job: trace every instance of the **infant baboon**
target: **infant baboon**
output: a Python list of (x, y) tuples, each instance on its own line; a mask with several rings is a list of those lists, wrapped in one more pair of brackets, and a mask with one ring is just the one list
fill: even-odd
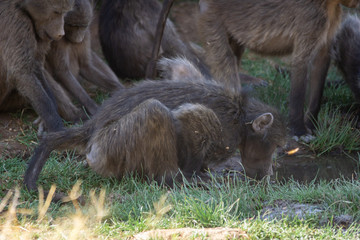
[[(69, 147), (76, 147), (84, 150), (88, 157), (91, 166), (93, 160), (97, 170), (104, 174), (108, 173), (133, 171), (135, 166), (139, 167), (146, 163), (146, 173), (148, 177), (166, 172), (172, 175), (178, 166), (187, 174), (198, 173), (200, 167), (204, 167), (207, 163), (224, 161), (239, 148), (247, 175), (260, 178), (272, 174), (272, 154), (277, 147), (283, 145), (285, 140), (285, 128), (281, 118), (276, 110), (254, 99), (248, 99), (241, 93), (228, 91), (221, 85), (207, 79), (203, 76), (198, 79), (186, 80), (177, 79), (160, 81), (143, 81), (131, 88), (119, 90), (101, 106), (96, 114), (82, 126), (46, 135), (37, 148), (30, 162), (25, 175), (25, 184), (30, 189), (36, 189), (36, 183), (39, 174), (49, 155), (53, 149), (65, 149)], [(123, 149), (126, 142), (131, 149), (138, 149), (138, 151), (127, 151), (133, 162), (130, 166), (121, 161), (110, 160), (102, 161), (109, 153), (118, 160), (120, 156), (124, 156)], [(174, 68), (178, 68), (183, 72), (189, 62), (183, 61), (173, 61)], [(177, 158), (162, 158), (167, 154), (174, 153), (175, 145), (173, 141), (177, 142)], [(170, 132), (169, 125), (174, 125), (178, 135), (175, 141)], [(210, 110), (206, 108), (210, 109), (215, 113), (221, 124), (221, 132)], [(147, 111), (153, 111), (155, 105), (157, 110), (162, 109), (161, 114), (151, 114)], [(170, 109), (175, 117), (173, 121), (165, 120), (172, 117), (166, 108)], [(203, 111), (197, 104), (202, 104), (205, 108)], [(194, 68), (190, 68), (189, 74), (193, 73)], [(182, 74), (169, 74), (174, 77)], [(195, 120), (198, 114), (199, 122)], [(208, 134), (203, 135), (203, 131)]]
[[(316, 119), (320, 106), (320, 101), (329, 64), (329, 48), (340, 23), (342, 12), (340, 4), (349, 7), (356, 7), (360, 0), (225, 0), (200, 0), (199, 30), (203, 37), (207, 54), (207, 62), (211, 67), (212, 73), (216, 79), (221, 79), (230, 88), (240, 88), (240, 80), (238, 76), (238, 67), (234, 52), (240, 55), (246, 47), (259, 54), (275, 56), (277, 55), (292, 54), (291, 71), (291, 86), (289, 106), (289, 123), (293, 135), (303, 135), (315, 128), (312, 119)], [(304, 112), (305, 94), (309, 77), (310, 79), (309, 110), (304, 118)]]
[(92, 20), (93, 12), (92, 6), (89, 0), (75, 0), (75, 4), (73, 10), (68, 13), (65, 17), (65, 37), (58, 41), (52, 42), (51, 48), (46, 57), (46, 68), (59, 83), (64, 86), (67, 91), (84, 106), (91, 116), (97, 111), (97, 104), (90, 97), (78, 81), (81, 78), (86, 80), (111, 92), (119, 88), (123, 87), (113, 72), (91, 49), (91, 43), (89, 26)]
[(0, 39), (0, 105), (4, 104), (6, 100), (15, 90), (28, 101), (43, 120), (48, 131), (56, 131), (63, 128), (63, 123), (56, 109), (56, 103), (52, 92), (44, 76), (43, 67), (45, 55), (52, 40), (59, 40), (64, 34), (64, 16), (73, 6), (73, 0), (2, 0), (0, 3), (0, 26), (1, 30)]
[(350, 87), (358, 103), (360, 103), (360, 21), (358, 17), (354, 15), (348, 15), (343, 21), (339, 31), (336, 36), (331, 53), (333, 59), (336, 65), (340, 71), (343, 75), (345, 80)]
[[(103, 53), (109, 64), (119, 78), (132, 78), (139, 79), (144, 78), (148, 62), (150, 61), (155, 37), (156, 28), (161, 8), (161, 4), (156, 0), (103, 0), (99, 18), (99, 35)], [(198, 67), (203, 74), (210, 78), (209, 70), (205, 64), (201, 61), (187, 44), (181, 40), (175, 29), (173, 23), (169, 20), (167, 20), (161, 45), (160, 51), (160, 55), (165, 56), (185, 56)]]

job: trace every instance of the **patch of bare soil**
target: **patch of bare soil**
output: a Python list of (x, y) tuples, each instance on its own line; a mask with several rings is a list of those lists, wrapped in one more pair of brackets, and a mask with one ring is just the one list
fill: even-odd
[(162, 239), (168, 240), (177, 239), (185, 239), (183, 240), (190, 239), (195, 240), (199, 239), (216, 240), (239, 239), (249, 239), (248, 235), (244, 231), (240, 229), (228, 228), (207, 228), (203, 229), (183, 228), (178, 229), (160, 229), (148, 231), (134, 235), (131, 239), (134, 240)]
[[(26, 132), (30, 126), (23, 121), (21, 117), (15, 116), (11, 113), (0, 113), (0, 151), (1, 157), (20, 157), (24, 159), (29, 157), (31, 153), (32, 148), (22, 143), (20, 139), (22, 136), (26, 136)], [(26, 117), (31, 120), (33, 120), (36, 118), (35, 114), (26, 112)]]

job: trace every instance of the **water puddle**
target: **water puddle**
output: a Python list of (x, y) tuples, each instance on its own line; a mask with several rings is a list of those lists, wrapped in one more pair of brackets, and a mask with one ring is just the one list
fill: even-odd
[(297, 156), (287, 156), (279, 157), (275, 162), (274, 166), (275, 166), (274, 173), (275, 177), (279, 180), (288, 180), (292, 178), (297, 181), (303, 183), (308, 183), (314, 180), (316, 182), (320, 180), (330, 180), (344, 177), (346, 179), (358, 178), (360, 161), (358, 156), (354, 156), (340, 155), (333, 156), (329, 155), (317, 157), (306, 155), (299, 155)]

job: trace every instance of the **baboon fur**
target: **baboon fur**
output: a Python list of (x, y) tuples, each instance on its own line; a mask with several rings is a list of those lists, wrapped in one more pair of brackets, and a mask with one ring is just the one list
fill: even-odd
[[(283, 121), (277, 110), (252, 98), (248, 99), (244, 94), (227, 90), (221, 85), (212, 81), (207, 81), (204, 76), (197, 79), (177, 79), (158, 81), (143, 81), (130, 88), (118, 90), (112, 97), (105, 101), (96, 114), (82, 126), (46, 135), (34, 152), (25, 175), (25, 184), (28, 189), (36, 189), (36, 183), (39, 174), (49, 155), (53, 149), (61, 149), (76, 148), (81, 150), (92, 159), (91, 149), (95, 144), (94, 154), (106, 160), (110, 151), (112, 156), (122, 156), (126, 153), (116, 151), (125, 149), (123, 141), (128, 141), (131, 146), (146, 146), (134, 152), (125, 151), (132, 156), (126, 162), (120, 161), (112, 161), (117, 167), (112, 164), (110, 169), (106, 167), (108, 162), (97, 162), (103, 174), (113, 174), (113, 171), (131, 171), (146, 162), (146, 172), (148, 177), (166, 172), (173, 173), (175, 165), (188, 174), (196, 173), (209, 162), (217, 163), (226, 160), (239, 148), (247, 175), (260, 178), (272, 174), (272, 154), (277, 147), (284, 145), (286, 133)], [(151, 104), (162, 105), (171, 110), (177, 119), (181, 122), (176, 140), (170, 136), (168, 124), (173, 125), (172, 121), (164, 120), (169, 114), (154, 114), (162, 119), (152, 119), (147, 112), (152, 109)], [(202, 111), (197, 110), (188, 116), (184, 115), (184, 120), (176, 114), (179, 110), (182, 116), (182, 106), (188, 103), (195, 105), (200, 104), (212, 110), (220, 121), (222, 132), (218, 133), (214, 117), (210, 117), (210, 121), (204, 120)], [(177, 140), (177, 161), (173, 158), (163, 159), (161, 155), (153, 159), (155, 153), (169, 154), (166, 149), (173, 151)], [(184, 71), (189, 61), (173, 61), (174, 69), (178, 68)], [(196, 131), (200, 132), (199, 136), (203, 138), (202, 129), (209, 135), (202, 140), (198, 140)], [(213, 147), (207, 151), (207, 142), (215, 139)], [(192, 115), (200, 114), (201, 121), (196, 123)], [(122, 130), (128, 131), (125, 136), (121, 135)], [(168, 76), (181, 76), (181, 74), (168, 74)], [(144, 158), (151, 157), (143, 162), (139, 156)], [(190, 68), (189, 75), (191, 75), (194, 68)], [(170, 137), (173, 141), (163, 141)], [(126, 125), (130, 125), (132, 129), (128, 130)], [(213, 130), (216, 136), (211, 137)], [(153, 132), (146, 132), (149, 128)], [(133, 116), (139, 119), (134, 121)], [(94, 141), (101, 145), (96, 146)]]
[[(347, 7), (357, 7), (359, 0), (242, 0), (200, 0), (199, 30), (202, 34), (207, 56), (207, 62), (215, 79), (220, 79), (229, 89), (240, 89), (241, 85), (238, 73), (238, 65), (234, 53), (240, 56), (246, 48), (263, 55), (275, 56), (292, 54), (291, 69), (291, 85), (289, 105), (289, 123), (292, 134), (298, 136), (310, 133), (314, 128), (314, 121), (317, 117), (320, 107), (320, 102), (330, 60), (329, 51), (333, 39), (341, 21), (342, 12), (341, 4)], [(304, 114), (305, 94), (308, 83), (310, 92), (308, 111)]]
[(59, 40), (64, 34), (64, 16), (73, 6), (73, 0), (4, 0), (0, 2), (0, 26), (2, 33), (0, 37), (0, 105), (6, 103), (6, 99), (16, 92), (26, 99), (30, 103), (37, 113), (44, 120), (47, 131), (56, 131), (63, 128), (63, 123), (56, 109), (56, 103), (52, 92), (43, 74), (43, 67), (45, 55), (52, 40)]
[[(90, 31), (89, 26), (92, 20), (93, 14), (92, 6), (90, 0), (75, 0), (75, 4), (73, 10), (67, 13), (65, 17), (65, 35), (61, 40), (52, 42), (51, 48), (46, 57), (46, 68), (58, 83), (59, 83), (69, 92), (71, 97), (76, 99), (81, 105), (85, 107), (88, 113), (92, 116), (96, 111), (98, 106), (81, 85), (79, 80), (83, 79), (111, 92), (123, 87), (109, 66), (99, 57), (92, 51), (91, 46)], [(73, 115), (70, 113), (65, 113), (66, 116)], [(60, 100), (59, 105), (66, 100)], [(71, 119), (77, 118), (74, 115)]]
[[(119, 78), (141, 79), (145, 77), (146, 69), (148, 63), (151, 58), (152, 50), (154, 43), (156, 28), (161, 8), (161, 4), (156, 0), (103, 0), (99, 15), (99, 33), (100, 41), (104, 55), (110, 66)], [(169, 57), (184, 56), (196, 65), (204, 75), (210, 78), (210, 73), (207, 66), (198, 57), (187, 43), (182, 41), (171, 21), (167, 20), (161, 45), (160, 51), (160, 55)]]
[(358, 17), (354, 15), (347, 15), (344, 19), (342, 23), (339, 31), (336, 36), (331, 53), (332, 58), (335, 64), (342, 74), (345, 80), (349, 86), (353, 93), (357, 102), (360, 103), (360, 21)]
[(172, 179), (178, 171), (180, 167), (183, 171), (185, 176), (190, 177), (194, 173), (199, 173), (203, 163), (207, 156), (216, 154), (217, 151), (226, 151), (225, 146), (223, 142), (221, 125), (215, 113), (210, 109), (198, 104), (185, 104), (176, 109), (171, 111), (160, 102), (153, 99), (148, 99), (138, 105), (129, 113), (99, 130), (95, 131), (89, 142), (87, 149), (87, 160), (92, 168), (97, 172), (105, 176), (115, 176), (120, 178), (126, 175), (126, 173), (137, 173), (161, 182), (163, 177), (168, 185), (172, 186)]

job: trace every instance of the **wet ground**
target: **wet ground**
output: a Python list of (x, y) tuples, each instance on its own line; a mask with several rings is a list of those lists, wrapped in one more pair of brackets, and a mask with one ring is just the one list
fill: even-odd
[(353, 178), (357, 179), (358, 177), (360, 161), (358, 156), (354, 155), (354, 156), (342, 154), (343, 155), (335, 155), (337, 156), (328, 155), (317, 157), (308, 155), (288, 156), (284, 157), (280, 157), (275, 163), (275, 177), (280, 180), (284, 180), (292, 178), (302, 183), (308, 183), (312, 181), (316, 182), (320, 180), (330, 180), (340, 178), (353, 179)]
[[(355, 155), (348, 155), (344, 154), (340, 155), (326, 155), (318, 157), (311, 155), (304, 155), (282, 156), (278, 156), (274, 161), (274, 175), (272, 178), (281, 181), (286, 181), (292, 179), (302, 183), (318, 182), (321, 180), (331, 180), (340, 178), (349, 179), (358, 179), (358, 176), (360, 168), (360, 159)], [(236, 174), (241, 177), (244, 173), (241, 163), (241, 156), (234, 156), (227, 161), (216, 166), (210, 166), (211, 172), (222, 175), (229, 175), (233, 176)]]

